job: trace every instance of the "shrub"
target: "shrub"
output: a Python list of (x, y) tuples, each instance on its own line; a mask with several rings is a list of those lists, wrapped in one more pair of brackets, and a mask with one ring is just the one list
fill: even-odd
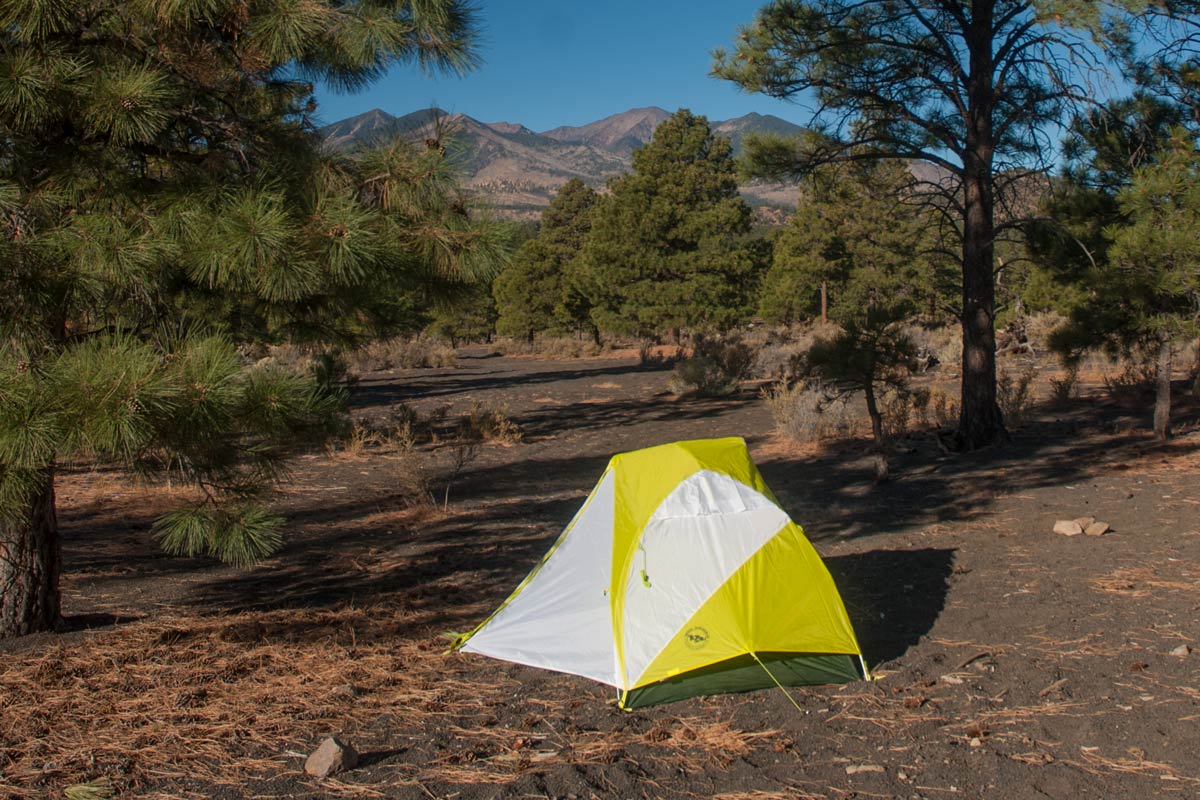
[(1046, 352), (1052, 349), (1052, 340), (1057, 331), (1063, 328), (1068, 321), (1066, 317), (1054, 311), (1048, 311), (1031, 315), (1025, 319), (1025, 329), (1028, 341), (1037, 352)]
[(935, 424), (938, 429), (949, 429), (956, 428), (959, 422), (960, 410), (958, 399), (949, 394), (939, 387), (933, 387), (929, 390), (928, 413), (929, 419)]
[(885, 436), (890, 440), (907, 434), (914, 424), (923, 427), (926, 423), (926, 415), (929, 398), (929, 391), (921, 389), (913, 390), (906, 388), (887, 387), (882, 394), (880, 401), (880, 408)]
[(1026, 421), (1033, 406), (1032, 384), (1034, 373), (1033, 366), (1028, 366), (1014, 376), (1010, 371), (1002, 368), (997, 378), (996, 390), (998, 403), (1006, 424), (1012, 427), (1019, 427)]
[(915, 372), (924, 373), (936, 367), (953, 372), (960, 368), (962, 356), (962, 332), (957, 326), (928, 327), (916, 325), (906, 325), (903, 329), (904, 333), (913, 344), (916, 355)]
[(716, 396), (730, 394), (738, 388), (738, 381), (725, 374), (718, 363), (709, 357), (695, 356), (683, 360), (677, 363), (668, 382), (668, 389), (676, 395), (693, 394), (704, 396)]
[(762, 396), (772, 414), (778, 433), (797, 442), (811, 442), (849, 434), (852, 428), (851, 412), (845, 398), (829, 398), (816, 386), (803, 381), (798, 381), (791, 384), (780, 382), (762, 390)]
[(1051, 400), (1057, 405), (1064, 405), (1074, 398), (1077, 392), (1079, 368), (1078, 362), (1072, 361), (1065, 366), (1062, 378), (1050, 378)]
[(670, 391), (678, 395), (690, 393), (706, 396), (725, 395), (736, 391), (741, 381), (750, 377), (753, 373), (756, 356), (755, 350), (737, 338), (721, 339), (696, 335), (693, 347), (693, 356), (677, 363), (669, 382)]
[(493, 350), (502, 355), (523, 355), (555, 359), (564, 359), (592, 357), (602, 354), (609, 349), (607, 345), (598, 345), (592, 338), (580, 338), (573, 336), (560, 336), (538, 335), (532, 342), (525, 338), (497, 337), (492, 343)]
[(522, 440), (522, 434), (518, 425), (509, 418), (507, 409), (503, 407), (492, 407), (476, 402), (461, 418), (456, 429), (456, 441), (491, 442), (505, 444), (513, 444)]
[(1113, 373), (1105, 370), (1103, 381), (1110, 398), (1120, 403), (1142, 404), (1155, 394), (1155, 363), (1152, 355), (1140, 349), (1136, 349), (1129, 358), (1118, 362), (1119, 372)]
[(451, 367), (456, 365), (457, 357), (453, 348), (441, 341), (424, 336), (407, 338), (400, 337), (372, 342), (346, 354), (346, 364), (356, 372), (371, 372), (396, 369)]

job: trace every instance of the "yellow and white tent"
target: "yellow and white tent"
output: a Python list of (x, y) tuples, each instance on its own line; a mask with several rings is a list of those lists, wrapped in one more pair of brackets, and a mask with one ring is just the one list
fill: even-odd
[(584, 676), (618, 688), (621, 708), (633, 708), (700, 695), (786, 685), (843, 682), (867, 677), (866, 666), (846, 611), (829, 573), (798, 525), (783, 511), (764, 482), (740, 437), (679, 442), (616, 455), (578, 513), (543, 559), (490, 618), (454, 644), (456, 648), (522, 664)]

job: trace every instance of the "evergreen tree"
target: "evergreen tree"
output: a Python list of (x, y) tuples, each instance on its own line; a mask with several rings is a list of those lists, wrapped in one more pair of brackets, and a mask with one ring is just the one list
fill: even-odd
[(904, 164), (862, 161), (821, 167), (806, 178), (796, 213), (775, 244), (773, 263), (763, 283), (759, 311), (768, 321), (781, 322), (813, 318), (828, 309), (828, 318), (844, 323), (862, 312), (870, 298), (862, 296), (861, 287), (869, 284), (875, 293), (903, 292), (914, 312), (940, 309), (949, 303), (953, 266), (941, 250), (936, 236), (938, 215), (913, 197), (915, 180)]
[(751, 240), (751, 211), (738, 194), (730, 141), (712, 134), (706, 119), (681, 109), (658, 126), (651, 142), (635, 152), (632, 173), (611, 182), (611, 194), (600, 201), (574, 271), (574, 283), (591, 306), (590, 315), (600, 329), (649, 337), (673, 330), (725, 330), (746, 318), (765, 256), (764, 242)]
[(337, 405), (310, 377), (244, 366), (234, 343), (268, 337), (356, 337), (411, 316), (409, 304), (390, 295), (393, 289), (418, 286), (430, 276), (482, 272), (498, 253), (498, 239), (458, 209), (437, 154), (400, 147), (365, 158), (335, 161), (324, 154), (312, 125), (312, 79), (352, 90), (380, 77), (392, 64), (416, 61), (430, 69), (462, 70), (473, 65), (473, 15), (463, 1), (298, 0), (120, 0), (0, 0), (0, 480), (0, 638), (53, 627), (59, 622), (60, 550), (55, 510), (55, 471), (77, 459), (125, 464), (148, 478), (167, 476), (199, 486), (204, 500), (162, 517), (155, 530), (167, 550), (248, 564), (279, 545), (282, 521), (256, 502), (296, 443), (326, 428)]
[(1077, 64), (1093, 62), (1096, 54), (1090, 39), (1072, 36), (1071, 25), (1097, 31), (1103, 15), (1115, 4), (1070, 0), (776, 0), (762, 9), (754, 23), (743, 29), (734, 53), (717, 52), (714, 73), (747, 89), (787, 99), (811, 92), (815, 95), (814, 133), (798, 144), (777, 140), (747, 144), (753, 173), (768, 175), (806, 172), (823, 163), (884, 157), (907, 161), (919, 159), (941, 167), (954, 180), (929, 186), (943, 194), (946, 208), (955, 210), (960, 237), (961, 291), (960, 313), (963, 332), (962, 396), (958, 443), (964, 449), (984, 446), (1005, 436), (996, 396), (995, 333), (995, 244), (1004, 227), (996, 224), (997, 197), (1003, 196), (1004, 182), (1044, 167), (1048, 133), (1062, 118), (1067, 102), (1086, 96), (1072, 74)]
[(568, 274), (568, 265), (578, 254), (591, 225), (591, 211), (597, 201), (597, 193), (578, 179), (571, 179), (562, 186), (541, 218), (541, 227), (536, 237), (525, 242), (515, 253), (510, 264), (497, 278), (493, 287), (498, 315), (497, 333), (532, 340), (534, 334), (546, 331), (567, 330), (587, 321), (586, 315), (572, 299), (572, 290)]
[(1133, 172), (1130, 182), (1114, 196), (1120, 219), (1102, 229), (1107, 246), (1085, 275), (1089, 300), (1077, 308), (1068, 327), (1058, 334), (1058, 346), (1069, 352), (1099, 344), (1112, 351), (1126, 354), (1139, 349), (1155, 353), (1156, 397), (1153, 426), (1156, 437), (1165, 441), (1170, 431), (1172, 352), (1180, 336), (1195, 337), (1200, 328), (1200, 158), (1194, 139), (1179, 127), (1155, 160)]

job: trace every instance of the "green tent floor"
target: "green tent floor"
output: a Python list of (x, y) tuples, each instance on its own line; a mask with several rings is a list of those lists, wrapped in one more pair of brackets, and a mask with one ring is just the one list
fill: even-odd
[(758, 653), (757, 657), (747, 654), (630, 690), (622, 695), (620, 707), (627, 710), (676, 701), (692, 697), (757, 690), (775, 686), (777, 681), (784, 686), (794, 686), (850, 682), (865, 678), (857, 655), (837, 654)]

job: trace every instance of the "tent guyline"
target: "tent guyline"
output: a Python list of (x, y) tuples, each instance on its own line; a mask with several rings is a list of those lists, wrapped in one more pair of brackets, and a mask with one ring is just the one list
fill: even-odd
[(620, 708), (629, 709), (695, 696), (767, 688), (851, 681), (869, 677), (855, 634), (833, 580), (800, 527), (788, 517), (765, 484), (741, 438), (676, 442), (614, 456), (586, 501), (546, 555), (500, 607), (471, 632), (457, 638), (451, 648), (594, 679), (617, 688)]

